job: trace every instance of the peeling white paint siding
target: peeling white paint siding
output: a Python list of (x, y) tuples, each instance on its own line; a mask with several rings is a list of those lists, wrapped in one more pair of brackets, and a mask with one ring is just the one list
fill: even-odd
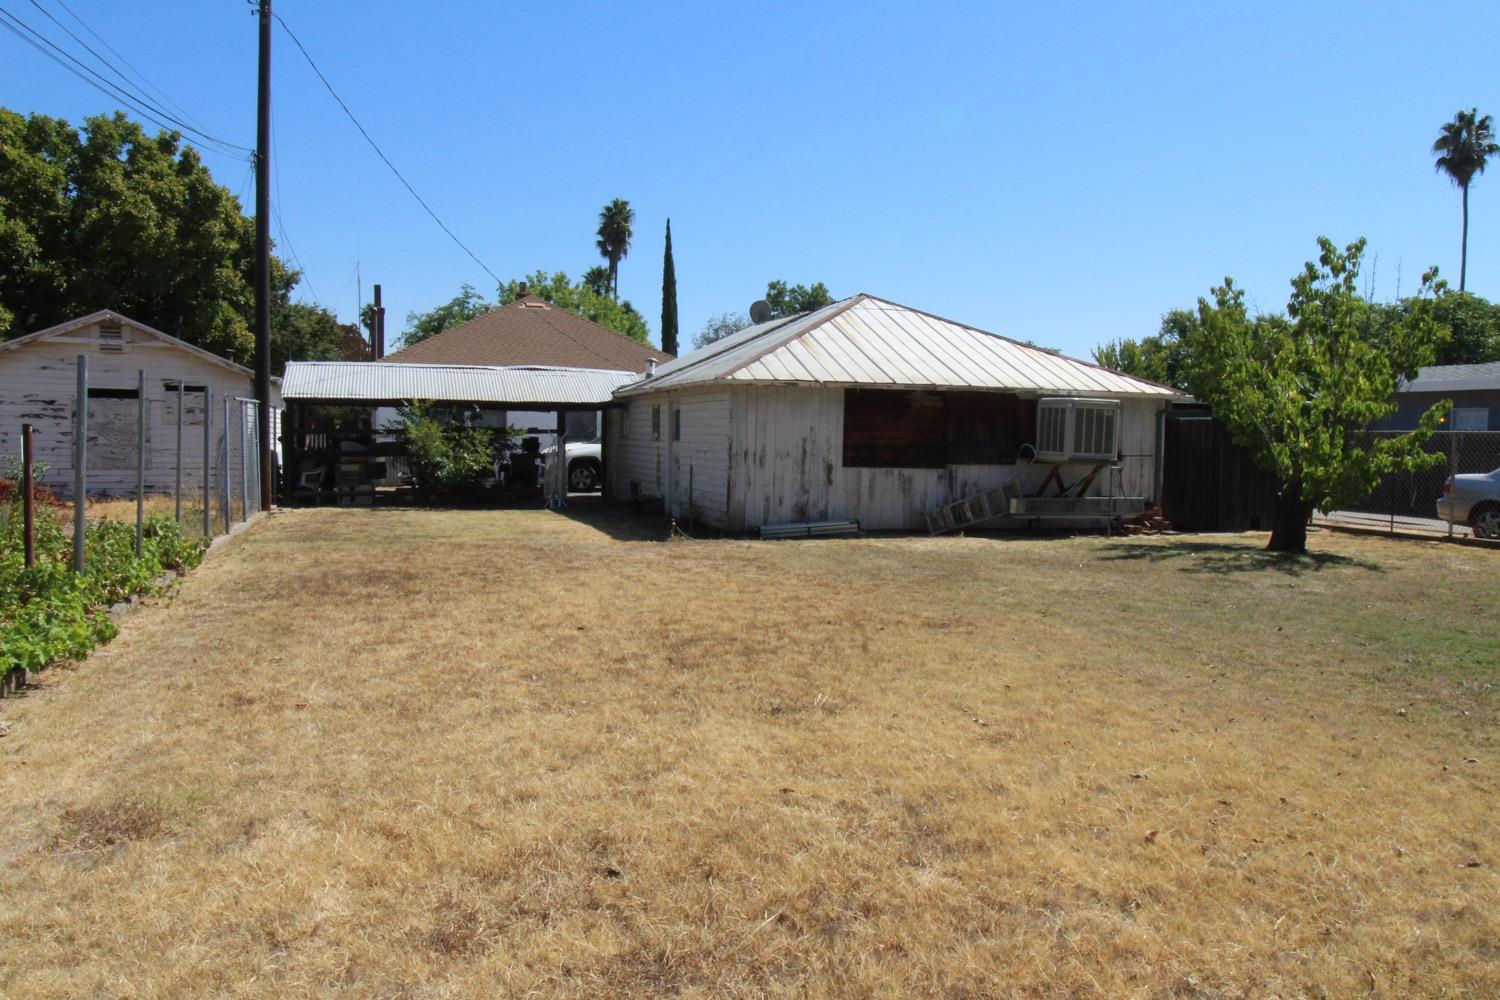
[[(223, 429), (223, 399), (254, 396), (251, 378), (124, 323), (123, 350), (106, 352), (98, 347), (97, 323), (19, 345), (0, 353), (0, 456), (20, 458), (22, 423), (34, 424), (35, 460), (48, 466), (40, 480), (61, 495), (71, 496), (73, 480), (73, 435), (77, 355), (88, 355), (89, 384), (92, 389), (136, 390), (138, 369), (146, 372), (146, 492), (170, 493), (176, 485), (176, 390), (167, 390), (165, 382), (210, 388), (213, 449), (217, 456)], [(93, 495), (134, 495), (136, 478), (136, 399), (92, 399), (90, 408), (88, 490)], [(202, 394), (186, 393), (183, 432), (183, 484), (189, 495), (202, 491)], [(233, 471), (230, 484), (238, 490), (239, 436), (237, 427), (230, 432)], [(279, 436), (280, 409), (273, 408), (273, 439)], [(279, 406), (279, 391), (273, 388), (273, 401)], [(238, 410), (232, 403), (231, 416), (237, 419)]]
[[(609, 488), (612, 496), (629, 499), (633, 482), (643, 497), (663, 500), (674, 517), (692, 515), (710, 524), (724, 525), (730, 497), (731, 389), (684, 390), (628, 399), (624, 408), (612, 412), (610, 422)], [(652, 437), (652, 407), (660, 407), (659, 437)], [(670, 440), (678, 419), (681, 429), (681, 440)]]
[[(1037, 489), (1051, 467), (1036, 465), (954, 465), (941, 469), (845, 468), (842, 463), (844, 403), (843, 388), (804, 386), (732, 386), (721, 389), (683, 389), (670, 392), (670, 405), (683, 410), (682, 440), (672, 444), (673, 477), (666, 474), (671, 417), (666, 392), (626, 396), (628, 408), (611, 415), (610, 491), (613, 496), (629, 498), (631, 482), (637, 482), (642, 496), (667, 499), (670, 490), (675, 514), (687, 513), (688, 468), (692, 469), (693, 510), (704, 522), (733, 531), (750, 530), (762, 525), (808, 521), (856, 519), (868, 530), (909, 530), (923, 527), (926, 510), (1016, 480), (1022, 493)], [(1121, 476), (1123, 494), (1154, 499), (1158, 412), (1165, 406), (1165, 399), (1122, 399)], [(651, 407), (661, 406), (661, 440), (651, 437)], [(1065, 481), (1076, 481), (1092, 466), (1064, 466)], [(1090, 493), (1103, 494), (1108, 486), (1107, 470), (1096, 479)]]

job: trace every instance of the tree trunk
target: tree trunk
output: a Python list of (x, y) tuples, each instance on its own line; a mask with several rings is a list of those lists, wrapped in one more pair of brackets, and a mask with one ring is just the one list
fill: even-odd
[(1460, 280), (1459, 291), (1463, 292), (1465, 288), (1468, 218), (1468, 187), (1466, 183), (1462, 188), (1462, 227), (1461, 250)]
[(1302, 554), (1306, 552), (1307, 525), (1313, 506), (1302, 498), (1300, 485), (1284, 488), (1278, 495), (1274, 522), (1267, 551)]
[(618, 265), (618, 258), (612, 255), (609, 259), (610, 285), (610, 296), (613, 301), (618, 301), (617, 281)]

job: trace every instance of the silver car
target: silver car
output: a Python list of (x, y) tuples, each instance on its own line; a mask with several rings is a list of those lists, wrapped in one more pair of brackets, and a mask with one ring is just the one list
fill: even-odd
[(1485, 474), (1462, 474), (1450, 477), (1444, 484), (1444, 496), (1436, 501), (1437, 516), (1454, 524), (1468, 524), (1478, 538), (1500, 539), (1500, 468)]

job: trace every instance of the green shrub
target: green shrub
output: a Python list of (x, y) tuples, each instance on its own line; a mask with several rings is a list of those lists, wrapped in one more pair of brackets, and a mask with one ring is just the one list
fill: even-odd
[(469, 425), (477, 416), (477, 411), (436, 415), (430, 403), (415, 401), (400, 409), (403, 425), (398, 428), (414, 484), (420, 493), (433, 498), (459, 499), (473, 495), (480, 489), (484, 479), (493, 475), (495, 464), (500, 455), (513, 447), (514, 429), (495, 430)]
[(86, 571), (81, 576), (72, 572), (73, 549), (69, 531), (52, 515), (40, 511), (35, 520), (35, 567), (25, 568), (23, 528), (19, 501), (0, 507), (0, 674), (18, 668), (34, 671), (60, 659), (76, 659), (117, 633), (107, 611), (111, 605), (136, 595), (156, 592), (165, 570), (185, 571), (200, 563), (207, 544), (186, 537), (173, 519), (156, 515), (143, 526), (142, 555), (136, 557), (134, 524), (104, 519), (87, 524), (85, 545)]

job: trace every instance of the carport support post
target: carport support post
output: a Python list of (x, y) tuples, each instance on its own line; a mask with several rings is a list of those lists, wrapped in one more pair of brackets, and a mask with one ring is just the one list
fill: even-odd
[(566, 443), (566, 410), (559, 409), (556, 413), (557, 419), (556, 446), (557, 488), (556, 501), (556, 509), (565, 509), (568, 481), (567, 460), (565, 447)]
[(88, 385), (87, 356), (80, 353), (77, 357), (77, 379), (75, 403), (74, 478), (74, 551), (73, 568), (76, 573), (83, 573), (85, 565), (85, 548), (86, 520), (85, 516), (87, 464), (88, 404)]

